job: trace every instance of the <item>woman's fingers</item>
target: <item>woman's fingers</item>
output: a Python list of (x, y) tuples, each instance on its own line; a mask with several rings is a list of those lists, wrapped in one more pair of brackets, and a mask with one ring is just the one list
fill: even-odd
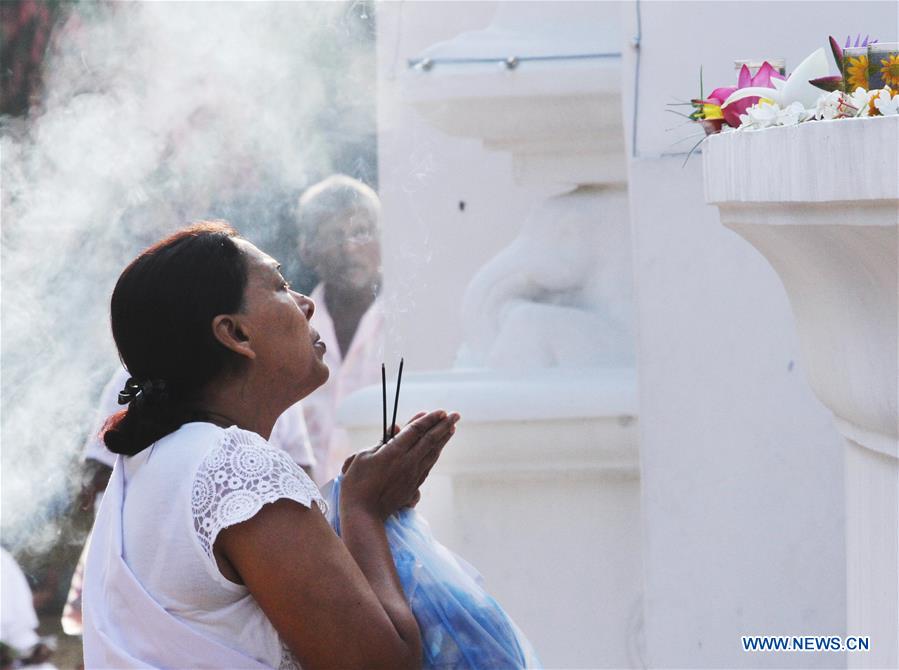
[[(390, 430), (390, 435), (393, 435), (394, 437), (400, 433), (403, 427), (398, 424), (394, 424), (394, 425), (391, 431)], [(419, 414), (424, 415), (424, 412)]]
[(452, 435), (454, 431), (455, 423), (459, 420), (460, 415), (454, 412), (443, 419), (435, 425), (414, 444), (410, 449), (410, 454), (420, 461), (426, 461), (432, 458), (435, 462), (440, 451)]
[(353, 461), (348, 458), (345, 468), (354, 465), (350, 475), (365, 463), (367, 472), (372, 467), (371, 473), (380, 472), (376, 477), (381, 483), (380, 504), (385, 514), (389, 514), (402, 507), (412, 507), (420, 500), (418, 489), (438, 459), (441, 451), (454, 432), (456, 422), (460, 419), (459, 414), (455, 412), (448, 414), (441, 409), (430, 412), (417, 414), (395, 437), (384, 444), (355, 456), (363, 456)]
[(446, 412), (442, 410), (436, 410), (427, 413), (412, 421), (405, 427), (391, 440), (384, 446), (389, 446), (393, 450), (405, 452), (412, 448), (425, 435), (442, 421), (446, 418)]
[(414, 421), (426, 415), (428, 413), (424, 411), (420, 411), (410, 418), (406, 425), (410, 424)]
[(443, 449), (455, 432), (455, 421), (453, 421), (449, 427), (448, 431), (436, 436), (436, 440), (428, 451), (424, 453), (419, 464), (421, 471), (419, 477), (418, 484), (419, 488), (424, 482), (439, 458)]
[(344, 462), (341, 470), (343, 474), (346, 474), (348, 470), (355, 458), (357, 454), (351, 454)]

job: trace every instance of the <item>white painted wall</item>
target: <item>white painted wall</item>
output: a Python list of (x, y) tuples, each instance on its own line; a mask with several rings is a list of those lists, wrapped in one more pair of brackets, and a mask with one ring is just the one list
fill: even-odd
[(388, 308), (387, 358), (405, 357), (407, 371), (450, 368), (462, 339), (460, 315), (465, 285), (446, 281), (444, 276), (469, 277), (512, 240), (531, 208), (543, 199), (539, 193), (513, 185), (510, 155), (485, 150), (478, 141), (449, 137), (428, 124), (402, 100), (398, 82), (409, 58), (417, 57), (426, 47), (464, 32), (488, 26), (496, 10), (496, 2), (379, 2), (377, 6), (379, 180), (382, 205), (385, 286), (384, 293)]
[(845, 590), (842, 443), (826, 409), (814, 397), (804, 378), (796, 333), (785, 292), (771, 267), (751, 246), (719, 224), (716, 209), (704, 205), (699, 157), (682, 170), (680, 158), (636, 161), (631, 168), (631, 188), (637, 298), (643, 503), (647, 662), (650, 667), (757, 667), (834, 666), (833, 655), (747, 655), (740, 650), (741, 634), (845, 634)]
[[(561, 189), (549, 176), (570, 175), (576, 152), (552, 143), (571, 128), (555, 129), (542, 138), (560, 159), (554, 170), (530, 169), (533, 184), (539, 176), (547, 186), (515, 187), (510, 154), (484, 150), (479, 141), (456, 138), (427, 125), (401, 87), (407, 59), (421, 54), (426, 47), (491, 23), (497, 3), (385, 3), (378, 5), (380, 175), (385, 241), (385, 292), (393, 326), (387, 337), (388, 356), (404, 355), (409, 366), (403, 382), (404, 408), (442, 406), (462, 411), (463, 423), (424, 487), (421, 510), (431, 522), (436, 537), (468, 560), (483, 574), (489, 589), (528, 636), (546, 667), (634, 667), (642, 628), (639, 489), (634, 370), (518, 369), (510, 375), (493, 371), (449, 371), (462, 340), (462, 293), (476, 271), (520, 233), (524, 219), (541, 207), (545, 218), (538, 259), (557, 265), (565, 253), (552, 254), (554, 211), (544, 202), (547, 194)], [(620, 184), (624, 176), (616, 65), (598, 81), (585, 84), (575, 68), (564, 69), (574, 103), (609, 82), (607, 124), (617, 130), (618, 140), (604, 126), (595, 134), (619, 151), (613, 182)], [(576, 196), (591, 237), (618, 223), (621, 251), (628, 257), (626, 197), (621, 191)], [(370, 387), (349, 398), (340, 412), (354, 443), (361, 447), (376, 428), (370, 425), (381, 392)], [(517, 91), (557, 103), (558, 98), (546, 94), (547, 66), (529, 64), (502, 80)], [(582, 3), (505, 3), (503, 8), (550, 21), (567, 9), (604, 26)], [(500, 105), (487, 121), (500, 120), (499, 134), (516, 124)], [(453, 83), (461, 88), (494, 78), (490, 69), (470, 84), (461, 77)], [(502, 34), (485, 51), (510, 49)], [(550, 333), (554, 320), (547, 316), (535, 324)], [(574, 48), (554, 31), (548, 41)], [(604, 261), (607, 267), (628, 266), (614, 258)], [(613, 234), (605, 233), (606, 249), (614, 248)], [(484, 98), (496, 92), (488, 86), (477, 91)], [(558, 104), (542, 106), (563, 117)], [(588, 137), (573, 137), (580, 149)], [(541, 139), (539, 126), (528, 139)], [(582, 182), (565, 179), (568, 189)], [(415, 370), (444, 370), (427, 375)], [(583, 19), (574, 27), (585, 33)]]
[[(847, 590), (847, 629), (870, 635), (870, 649), (862, 654), (846, 654), (850, 668), (899, 668), (899, 416), (897, 412), (897, 325), (899, 166), (895, 153), (899, 143), (899, 116), (863, 119), (822, 121), (753, 133), (729, 133), (711, 138), (704, 146), (703, 167), (706, 200), (718, 206), (721, 223), (741, 236), (768, 259), (787, 291), (798, 332), (807, 381), (818, 399), (832, 412), (835, 427), (845, 439), (845, 495)], [(840, 157), (853, 154), (859, 146), (865, 147), (865, 158), (877, 171), (847, 171)], [(817, 168), (796, 174), (795, 159), (801, 156)]]
[[(623, 103), (629, 141), (631, 112), (638, 100), (637, 156), (628, 166), (638, 327), (645, 643), (642, 659), (649, 667), (846, 667), (844, 654), (747, 654), (741, 651), (740, 634), (846, 634), (844, 491), (842, 441), (805, 381), (794, 322), (783, 287), (768, 263), (747, 243), (720, 225), (716, 209), (704, 204), (699, 154), (681, 168), (683, 157), (663, 157), (692, 145), (675, 141), (697, 130), (694, 126), (667, 132), (679, 119), (665, 112), (665, 103), (697, 95), (699, 66), (704, 66), (706, 91), (735, 81), (734, 58), (786, 57), (788, 71), (833, 33), (881, 31), (881, 41), (896, 40), (896, 4), (872, 2), (813, 3), (643, 2), (623, 6)], [(485, 151), (477, 142), (445, 137), (400, 103), (396, 80), (406, 61), (433, 43), (490, 23), (495, 3), (385, 2), (378, 4), (379, 104), (379, 156), (384, 219), (386, 294), (390, 311), (397, 315), (388, 331), (388, 356), (406, 355), (410, 371), (449, 368), (461, 338), (458, 316), (463, 288), (442, 279), (449, 273), (468, 277), (514, 237), (522, 219), (543, 196), (512, 185), (508, 156)], [(639, 96), (634, 94), (635, 54), (626, 44), (636, 30), (637, 7), (641, 15)], [(568, 551), (602, 555), (573, 541)], [(472, 557), (494, 571), (488, 555)], [(617, 634), (597, 625), (596, 636)]]
[[(846, 657), (841, 653), (744, 654), (739, 643), (741, 634), (846, 634), (843, 446), (827, 410), (815, 398), (805, 380), (794, 321), (783, 287), (769, 264), (748, 243), (720, 225), (716, 209), (704, 204), (699, 154), (682, 168), (683, 157), (661, 157), (693, 143), (672, 144), (681, 135), (697, 132), (692, 126), (666, 133), (679, 119), (663, 111), (665, 103), (697, 95), (699, 65), (704, 65), (705, 91), (735, 81), (734, 58), (785, 56), (788, 71), (815, 48), (826, 45), (827, 33), (876, 32), (881, 41), (896, 40), (897, 13), (895, 3), (728, 3), (642, 2), (639, 91), (623, 88), (626, 123), (638, 98), (637, 157), (631, 161), (629, 179), (637, 302), (646, 623), (646, 663), (651, 667), (846, 667)], [(637, 54), (627, 50), (623, 76), (633, 81)], [(624, 8), (625, 26), (636, 35), (636, 4)]]

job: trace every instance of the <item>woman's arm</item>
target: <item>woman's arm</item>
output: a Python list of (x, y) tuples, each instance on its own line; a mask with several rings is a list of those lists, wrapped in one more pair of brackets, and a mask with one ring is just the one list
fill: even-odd
[[(415, 619), (402, 598), (402, 592), (388, 595), (388, 604), (383, 604), (350, 552), (317, 508), (306, 508), (293, 501), (282, 499), (264, 507), (255, 517), (220, 532), (215, 547), (234, 569), (305, 670), (324, 668), (382, 668), (386, 670), (420, 667), (420, 637)], [(367, 537), (375, 550), (367, 562), (375, 563), (375, 572), (383, 573), (393, 565), (383, 563), (378, 536), (384, 534), (383, 523), (378, 533), (374, 520), (366, 527), (362, 522), (358, 536), (360, 543)], [(402, 615), (391, 617), (387, 610), (402, 611)]]
[(285, 498), (267, 506), (250, 519), (220, 532), (214, 546), (223, 573), (238, 575), (306, 670), (321, 668), (418, 668), (421, 662), (421, 642), (417, 623), (406, 601), (391, 556), (382, 522), (412, 497), (453, 432), (457, 415), (434, 412), (414, 420), (388, 444), (357, 455), (349, 466), (342, 485), (340, 509), (342, 542), (333, 532), (322, 514)]

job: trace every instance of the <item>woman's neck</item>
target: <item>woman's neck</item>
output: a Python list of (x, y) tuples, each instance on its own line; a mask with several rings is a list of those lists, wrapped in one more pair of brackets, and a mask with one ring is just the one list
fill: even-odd
[(226, 428), (237, 424), (237, 421), (219, 413), (207, 410), (199, 409), (191, 412), (190, 417), (193, 420), (201, 421), (211, 423), (220, 427)]
[(195, 407), (195, 414), (200, 420), (207, 421), (223, 427), (234, 425), (242, 429), (254, 432), (268, 440), (276, 420), (280, 414), (280, 404), (270, 397), (271, 387), (255, 392), (249, 380), (241, 378), (233, 378), (212, 383), (203, 398)]

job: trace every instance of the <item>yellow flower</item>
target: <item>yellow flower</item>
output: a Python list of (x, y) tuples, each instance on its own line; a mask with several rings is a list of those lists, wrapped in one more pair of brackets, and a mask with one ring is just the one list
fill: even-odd
[(876, 107), (874, 103), (876, 99), (876, 96), (870, 96), (868, 103), (868, 116), (881, 116), (880, 111)]
[(848, 57), (848, 67), (844, 68), (848, 79), (849, 87), (847, 90), (854, 91), (856, 88), (861, 87), (867, 90), (868, 86), (868, 59), (867, 55), (861, 55), (858, 57)]
[(724, 119), (723, 114), (720, 106), (715, 104), (707, 103), (703, 103), (703, 113), (702, 118), (709, 120), (720, 119)]
[(881, 59), (881, 73), (883, 81), (886, 85), (893, 86), (899, 86), (899, 54), (894, 54), (885, 59)]

